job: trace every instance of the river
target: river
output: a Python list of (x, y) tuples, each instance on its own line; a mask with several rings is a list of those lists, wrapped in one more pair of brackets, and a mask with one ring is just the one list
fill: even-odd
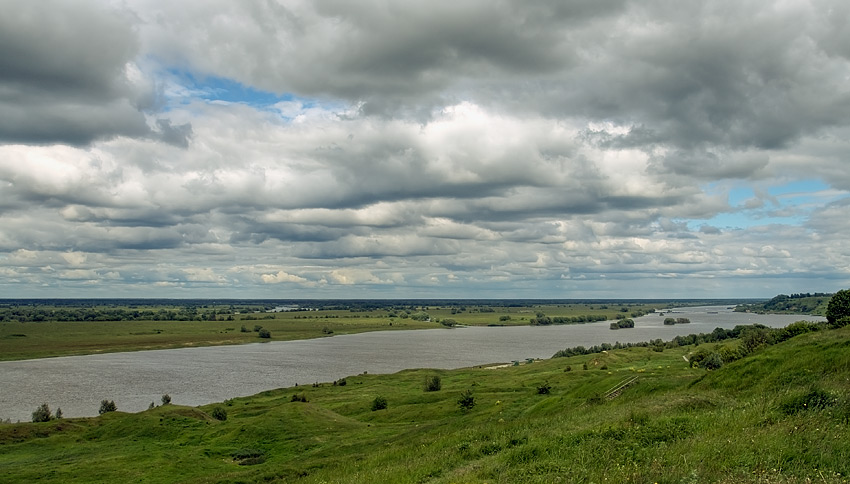
[[(821, 321), (825, 318), (813, 316), (736, 313), (723, 306), (678, 308), (670, 315), (652, 314), (637, 318), (633, 329), (609, 330), (610, 321), (577, 325), (501, 327), (462, 327), (450, 329), (373, 332), (306, 340), (209, 347), (158, 350), (0, 362), (0, 419), (28, 421), (38, 405), (46, 401), (54, 411), (59, 406), (66, 417), (95, 416), (103, 399), (114, 400), (119, 410), (133, 412), (144, 410), (153, 402), (159, 405), (161, 396), (168, 393), (175, 404), (196, 406), (276, 388), (330, 381), (361, 373), (391, 373), (410, 368), (458, 368), (536, 358), (549, 358), (558, 350), (570, 347), (620, 342), (639, 342), (660, 338), (667, 341), (678, 335), (711, 332), (715, 327), (731, 328), (737, 325), (758, 323), (773, 327), (782, 327), (799, 320)], [(664, 317), (687, 317), (691, 324), (663, 326)]]

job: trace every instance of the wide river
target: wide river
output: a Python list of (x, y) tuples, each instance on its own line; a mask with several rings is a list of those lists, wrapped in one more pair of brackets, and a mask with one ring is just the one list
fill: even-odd
[(0, 362), (0, 419), (28, 421), (38, 405), (46, 401), (54, 411), (59, 406), (66, 417), (95, 416), (103, 399), (114, 400), (119, 410), (132, 412), (145, 410), (152, 401), (159, 404), (162, 395), (168, 393), (176, 404), (196, 406), (281, 387), (330, 381), (361, 373), (391, 373), (410, 368), (457, 368), (535, 358), (549, 358), (558, 350), (570, 347), (620, 342), (640, 342), (660, 338), (667, 341), (678, 335), (711, 332), (715, 327), (732, 328), (737, 325), (758, 323), (774, 327), (782, 327), (799, 320), (822, 321), (821, 317), (792, 315), (762, 315), (734, 312), (721, 305), (677, 309), (668, 317), (688, 317), (692, 324), (663, 326), (664, 316), (652, 314), (635, 319), (635, 329), (609, 330), (610, 321), (576, 325), (502, 327), (465, 327), (449, 329), (374, 332), (306, 340), (239, 345), (131, 352)]

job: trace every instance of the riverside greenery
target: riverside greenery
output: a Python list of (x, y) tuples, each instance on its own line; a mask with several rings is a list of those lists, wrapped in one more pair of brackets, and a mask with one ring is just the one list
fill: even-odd
[[(109, 412), (97, 418), (66, 419), (0, 426), (0, 470), (9, 482), (297, 482), (396, 483), (625, 482), (768, 482), (772, 483), (847, 482), (850, 471), (850, 326), (805, 331), (798, 327), (713, 371), (684, 360), (704, 351), (740, 350), (748, 346), (745, 327), (734, 337), (710, 341), (705, 335), (682, 339), (683, 344), (635, 346), (550, 359), (527, 365), (453, 370), (410, 370), (391, 375), (347, 376), (347, 386), (328, 383), (275, 390), (195, 408), (169, 404), (135, 414)], [(434, 374), (441, 378), (441, 391), (426, 392), (421, 383)], [(389, 403), (383, 410), (371, 411), (377, 396)], [(215, 418), (216, 408), (226, 409), (226, 421)], [(474, 406), (460, 403), (473, 396)]]

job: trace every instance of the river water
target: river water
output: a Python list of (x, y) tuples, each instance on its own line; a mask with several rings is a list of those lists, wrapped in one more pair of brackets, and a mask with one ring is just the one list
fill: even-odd
[[(361, 373), (391, 373), (410, 368), (458, 368), (536, 358), (549, 358), (558, 350), (570, 347), (620, 342), (640, 342), (660, 338), (667, 341), (678, 335), (711, 332), (715, 327), (732, 328), (737, 325), (758, 323), (773, 327), (782, 327), (799, 320), (822, 321), (822, 317), (791, 315), (762, 315), (733, 312), (722, 305), (675, 309), (670, 315), (651, 314), (636, 319), (634, 329), (609, 330), (610, 321), (576, 325), (502, 327), (464, 327), (448, 329), (374, 332), (307, 340), (261, 343), (244, 345), (158, 350), (0, 362), (0, 419), (28, 421), (38, 405), (46, 401), (54, 411), (59, 406), (66, 417), (95, 416), (103, 399), (114, 400), (120, 411), (142, 411), (168, 393), (176, 404), (195, 406), (258, 393), (266, 390), (316, 382), (326, 382)], [(688, 317), (692, 324), (663, 326), (664, 317)]]

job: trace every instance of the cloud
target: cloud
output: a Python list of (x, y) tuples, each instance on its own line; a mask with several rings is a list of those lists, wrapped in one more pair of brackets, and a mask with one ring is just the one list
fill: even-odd
[[(746, 295), (825, 290), (850, 281), (845, 212), (850, 185), (846, 164), (850, 135), (847, 34), (837, 19), (849, 9), (840, 2), (680, 2), (674, 10), (662, 1), (494, 2), (431, 2), (426, 5), (378, 2), (169, 2), (144, 0), (128, 3), (7, 2), (0, 33), (7, 54), (0, 61), (0, 269), (6, 294), (42, 294), (62, 290), (93, 295), (90, 281), (109, 280), (116, 294), (240, 295), (246, 297), (280, 297), (280, 283), (311, 296), (445, 296), (532, 297)], [(788, 197), (771, 192), (796, 180), (820, 180), (821, 184)]]

